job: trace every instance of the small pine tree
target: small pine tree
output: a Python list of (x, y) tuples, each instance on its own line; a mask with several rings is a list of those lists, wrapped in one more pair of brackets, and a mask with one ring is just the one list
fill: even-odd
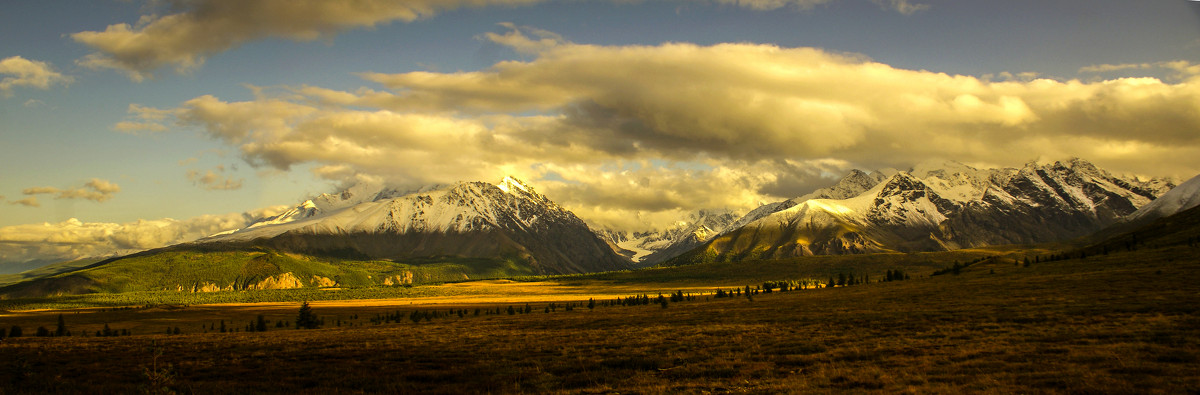
[(507, 314), (510, 315), (515, 315), (516, 313), (515, 309), (514, 309), (511, 305), (507, 307)]
[(321, 323), (318, 317), (313, 312), (307, 301), (304, 301), (299, 310), (298, 317), (296, 323), (296, 329), (315, 329), (320, 327)]
[(220, 322), (219, 331), (222, 333), (226, 333), (227, 331), (226, 325), (223, 319)]
[(52, 334), (51, 333), (47, 328), (39, 326), (36, 331), (35, 337), (48, 337)]
[(58, 314), (57, 326), (54, 335), (60, 337), (65, 335), (68, 333), (63, 314)]
[(589, 303), (588, 301), (587, 307), (589, 310), (593, 310), (595, 307), (595, 303), (594, 298), (589, 298)]
[(267, 331), (267, 326), (265, 318), (263, 315), (258, 315), (256, 319), (255, 330), (259, 332), (263, 332)]

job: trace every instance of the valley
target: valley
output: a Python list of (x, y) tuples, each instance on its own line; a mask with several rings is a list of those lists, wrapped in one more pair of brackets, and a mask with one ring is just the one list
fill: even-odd
[[(782, 260), (746, 264), (747, 270), (715, 269), (744, 274), (723, 283), (679, 268), (548, 279), (532, 282), (493, 281), (436, 285), (434, 295), (380, 300), (312, 302), (313, 311), (326, 321), (322, 329), (304, 330), (274, 327), (275, 322), (296, 320), (299, 303), (254, 303), (8, 312), (0, 316), (0, 326), (22, 325), (29, 334), (39, 325), (52, 329), (61, 313), (72, 336), (6, 338), (0, 345), (8, 381), (0, 383), (6, 393), (76, 391), (131, 392), (148, 389), (193, 393), (223, 393), (236, 386), (240, 391), (322, 393), (350, 390), (374, 392), (797, 392), (862, 391), (888, 393), (927, 392), (1189, 392), (1200, 388), (1194, 368), (1200, 360), (1199, 294), (1194, 292), (1200, 268), (1196, 246), (1176, 245), (1024, 265), (1008, 258), (986, 259), (963, 269), (959, 275), (930, 276), (914, 265), (912, 280), (719, 298), (707, 293), (719, 287), (758, 287), (749, 280), (794, 275), (803, 262)], [(661, 305), (612, 305), (613, 298), (684, 287), (697, 298)], [(95, 337), (105, 324), (134, 332), (129, 336)], [(270, 323), (265, 333), (245, 331), (260, 314)], [(408, 319), (413, 312), (438, 312), (441, 316), (415, 322)], [(527, 302), (532, 312), (507, 314), (509, 305), (521, 310)], [(816, 262), (836, 272), (844, 262)], [(585, 308), (587, 297), (598, 301), (594, 309)], [(870, 265), (879, 269), (889, 264), (880, 260)], [(289, 377), (265, 382), (255, 377)], [(1021, 257), (1028, 251), (1004, 251)], [(217, 330), (223, 320), (230, 332)], [(164, 334), (176, 326), (181, 334)], [(393, 313), (396, 319), (376, 319)]]
[[(997, 223), (984, 234), (1018, 233), (1040, 221), (1056, 221), (1080, 231), (1114, 223), (1101, 231), (1070, 239), (1025, 234), (1022, 244), (951, 245), (939, 237), (960, 210), (998, 210), (993, 203), (940, 198), (937, 190), (989, 194), (991, 188), (928, 186), (943, 177), (972, 180), (935, 171), (923, 181), (905, 173), (874, 179), (859, 171), (799, 202), (770, 204), (736, 221), (730, 212), (694, 216), (666, 233), (621, 234), (592, 231), (579, 219), (513, 178), (495, 184), (463, 183), (414, 192), (327, 195), (255, 225), (194, 242), (102, 260), (67, 263), (14, 277), (25, 280), (0, 287), (1, 364), (0, 393), (88, 392), (221, 393), (228, 391), (322, 393), (353, 391), (443, 393), (480, 392), (515, 393), (911, 392), (1054, 393), (1105, 392), (1196, 392), (1200, 387), (1194, 368), (1200, 363), (1200, 209), (1192, 206), (1196, 178), (1162, 196), (1171, 204), (1146, 205), (1133, 186), (1124, 195), (1094, 185), (1117, 183), (1100, 171), (1084, 182), (1075, 168), (1090, 169), (1079, 161), (1052, 167), (1076, 176), (1049, 177), (1045, 171), (1024, 170), (1030, 177), (1057, 184), (1025, 194), (1042, 200), (1005, 205), (1012, 228)], [(616, 246), (635, 242), (639, 252), (674, 255), (649, 268), (621, 259)], [(261, 382), (262, 374), (289, 380)]]

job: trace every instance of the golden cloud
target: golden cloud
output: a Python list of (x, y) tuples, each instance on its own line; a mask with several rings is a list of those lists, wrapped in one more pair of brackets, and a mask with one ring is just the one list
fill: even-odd
[[(170, 3), (183, 9), (178, 12), (165, 15), (151, 14), (142, 16), (136, 24), (121, 23), (109, 25), (103, 31), (86, 31), (70, 34), (71, 39), (96, 50), (77, 61), (78, 65), (94, 69), (111, 69), (125, 72), (134, 82), (154, 77), (155, 70), (172, 66), (178, 73), (186, 73), (202, 65), (208, 56), (229, 50), (248, 42), (269, 38), (279, 38), (301, 41), (329, 39), (346, 30), (368, 28), (397, 21), (409, 22), (466, 7), (521, 6), (541, 3), (548, 0), (366, 0), (344, 1), (302, 0), (184, 0)], [(505, 35), (487, 34), (490, 39), (508, 44), (518, 51), (530, 52), (562, 41), (561, 37), (554, 33), (536, 29), (523, 29), (537, 39), (532, 39), (519, 31)], [(781, 9), (807, 10), (834, 0), (712, 0), (717, 4), (731, 5), (762, 11)], [(926, 9), (927, 5), (913, 4), (905, 0), (871, 0), (905, 15)], [(707, 3), (711, 0), (687, 0)]]
[[(25, 195), (35, 195), (44, 194), (55, 195), (55, 199), (83, 199), (92, 200), (98, 202), (103, 202), (112, 198), (114, 194), (120, 191), (119, 185), (102, 179), (94, 178), (80, 187), (62, 189), (54, 187), (36, 187), (26, 188), (21, 192)], [(27, 206), (32, 206), (36, 207), (36, 205), (27, 204)], [(31, 201), (36, 204), (36, 200)]]
[(408, 22), (458, 8), (531, 4), (542, 0), (360, 0), (356, 1), (280, 0), (247, 1), (235, 0), (192, 0), (176, 3), (185, 6), (182, 12), (160, 16), (152, 14), (143, 16), (135, 26), (125, 23), (109, 25), (102, 31), (87, 31), (71, 34), (72, 39), (97, 51), (80, 60), (79, 65), (96, 69), (114, 69), (126, 72), (135, 81), (153, 77), (153, 72), (161, 67), (172, 66), (179, 72), (186, 72), (202, 65), (207, 56), (237, 47), (247, 42), (270, 37), (306, 41), (328, 38), (348, 29), (367, 28), (396, 21)]
[(0, 96), (10, 97), (14, 88), (21, 87), (29, 87), (43, 90), (47, 90), (53, 85), (68, 85), (74, 81), (73, 77), (64, 75), (58, 72), (48, 63), (40, 61), (26, 59), (20, 56), (12, 56), (0, 60), (0, 76), (4, 76), (0, 81)]
[(1000, 81), (977, 77), (896, 68), (859, 55), (757, 44), (602, 46), (557, 42), (540, 48), (534, 61), (502, 62), (480, 72), (363, 74), (363, 78), (386, 87), (348, 92), (305, 86), (274, 93), (261, 89), (254, 100), (231, 102), (203, 95), (170, 110), (170, 120), (152, 120), (132, 110), (130, 121), (193, 127), (238, 149), (250, 164), (286, 169), (299, 164), (315, 164), (317, 175), (375, 174), (403, 184), (498, 179), (507, 174), (545, 182), (547, 196), (592, 218), (611, 218), (639, 211), (660, 212), (719, 207), (749, 209), (764, 201), (793, 197), (803, 191), (787, 185), (821, 186), (850, 168), (906, 167), (932, 159), (1017, 166), (1033, 158), (1081, 156), (1116, 172), (1191, 177), (1200, 165), (1200, 78), (1193, 77), (1170, 83), (1151, 78), (1124, 78), (1090, 82), (1028, 78)]
[(235, 190), (240, 189), (243, 185), (244, 179), (236, 178), (225, 174), (227, 169), (222, 165), (218, 165), (216, 168), (204, 171), (203, 173), (197, 170), (188, 170), (186, 174), (188, 180), (206, 190)]
[(275, 206), (247, 212), (218, 215), (206, 215), (184, 220), (167, 218), (152, 220), (141, 220), (125, 223), (105, 223), (83, 222), (74, 218), (61, 222), (0, 227), (0, 264), (22, 262), (37, 259), (50, 259), (69, 260), (87, 257), (107, 256), (120, 253), (124, 254), (191, 241), (221, 232), (241, 228), (263, 218), (275, 215), (290, 207), (284, 206)]

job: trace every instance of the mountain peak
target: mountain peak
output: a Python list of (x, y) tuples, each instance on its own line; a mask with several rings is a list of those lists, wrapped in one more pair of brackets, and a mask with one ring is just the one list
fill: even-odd
[(520, 180), (512, 176), (507, 176), (497, 184), (496, 184), (500, 189), (507, 193), (535, 193), (532, 187)]

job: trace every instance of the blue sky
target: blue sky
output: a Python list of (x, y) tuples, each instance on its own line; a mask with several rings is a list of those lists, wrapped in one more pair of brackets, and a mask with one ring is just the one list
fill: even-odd
[[(1200, 170), (1200, 3), (1181, 0), (1125, 1), (745, 0), (607, 1), (479, 0), (475, 6), (420, 0), (342, 2), (189, 0), (180, 2), (74, 1), (7, 2), (0, 11), (0, 76), (0, 158), (0, 261), (29, 258), (56, 232), (146, 232), (146, 222), (170, 232), (115, 243), (131, 249), (193, 237), (358, 180), (403, 185), (519, 176), (594, 224), (625, 227), (654, 226), (691, 209), (715, 207), (749, 210), (758, 203), (795, 196), (825, 184), (851, 168), (908, 167), (925, 160), (954, 160), (982, 166), (1018, 166), (1029, 160), (1080, 156), (1116, 173), (1186, 178)], [(186, 37), (178, 20), (216, 33)], [(141, 53), (129, 49), (134, 41), (147, 45)], [(63, 223), (72, 217), (91, 228)], [(124, 36), (111, 32), (127, 23)]]

